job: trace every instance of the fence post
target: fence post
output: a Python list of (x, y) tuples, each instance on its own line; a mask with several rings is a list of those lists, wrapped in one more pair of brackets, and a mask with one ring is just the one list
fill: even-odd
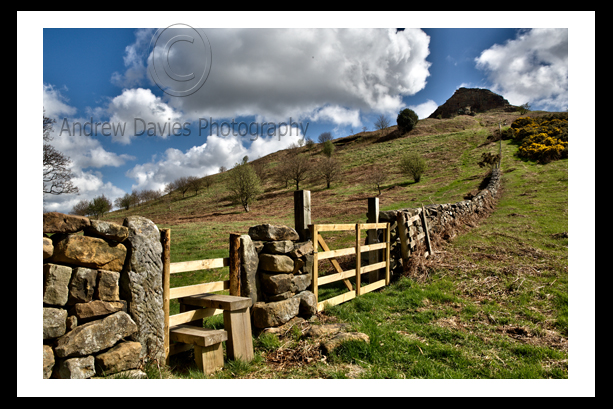
[(163, 268), (163, 302), (164, 324), (164, 356), (166, 365), (169, 365), (170, 350), (169, 345), (169, 320), (170, 288), (170, 229), (160, 229), (161, 237), (161, 241), (163, 248), (162, 256)]
[(312, 275), (311, 290), (315, 297), (316, 301), (315, 302), (317, 306), (318, 302), (318, 247), (319, 249), (318, 240), (318, 233), (316, 225), (309, 224), (309, 228), (310, 234), (313, 241), (314, 252), (313, 253), (313, 268)]
[[(368, 198), (368, 223), (379, 223), (379, 200), (378, 196), (373, 198)], [(368, 256), (369, 264), (373, 264), (380, 261), (380, 250), (376, 250), (368, 252)], [(373, 244), (378, 243), (378, 230), (372, 229), (368, 231), (368, 244)], [(369, 273), (368, 277), (369, 283), (373, 283), (377, 281), (381, 278), (381, 270), (377, 270)]]
[(356, 242), (355, 246), (356, 258), (356, 268), (355, 266), (356, 274), (356, 279), (355, 283), (356, 283), (355, 289), (356, 293), (356, 297), (360, 296), (361, 284), (361, 233), (360, 229), (361, 227), (358, 222), (356, 225)]
[[(294, 192), (294, 209), (295, 229), (299, 235), (302, 242), (312, 238), (310, 233), (309, 226), (311, 223), (311, 195), (309, 190), (299, 190)], [(316, 246), (315, 241), (312, 245)]]
[(241, 290), (241, 277), (240, 256), (239, 252), (240, 246), (240, 234), (232, 233), (230, 235), (229, 262), (229, 276), (230, 286), (229, 290), (231, 296), (240, 296)]

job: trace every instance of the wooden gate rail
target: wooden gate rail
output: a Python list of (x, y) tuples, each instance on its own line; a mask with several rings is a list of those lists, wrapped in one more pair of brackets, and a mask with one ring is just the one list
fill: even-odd
[[(230, 290), (230, 295), (240, 296), (240, 281), (239, 269), (237, 239), (240, 235), (232, 234), (230, 238), (230, 257), (170, 263), (170, 229), (160, 229), (163, 248), (162, 258), (163, 262), (163, 300), (164, 322), (164, 346), (166, 361), (170, 355), (181, 351), (170, 349), (170, 327), (221, 314), (225, 310), (213, 308), (201, 308), (170, 315), (170, 300), (206, 293), (226, 290)], [(170, 274), (218, 268), (230, 267), (230, 279), (222, 281), (210, 282), (187, 286), (170, 288)]]
[[(312, 291), (316, 298), (318, 311), (322, 311), (326, 304), (331, 306), (339, 304), (387, 285), (390, 281), (390, 223), (358, 223), (356, 224), (311, 224), (309, 227), (315, 250), (314, 255), (313, 268)], [(355, 246), (336, 250), (330, 250), (320, 234), (326, 231), (355, 231)], [(324, 301), (319, 303), (318, 286), (336, 282), (343, 280), (349, 291)], [(361, 230), (372, 230), (376, 229), (386, 229), (385, 242), (366, 245), (362, 245)], [(363, 252), (367, 252), (385, 249), (385, 260), (364, 266), (361, 265)], [(361, 277), (364, 273), (385, 269), (385, 278), (361, 287)], [(351, 270), (343, 271), (335, 258), (340, 256), (356, 254), (356, 268)], [(328, 259), (332, 262), (337, 273), (318, 278), (318, 261)], [(348, 279), (355, 276), (355, 290), (351, 285)], [(320, 245), (324, 251), (318, 251)]]

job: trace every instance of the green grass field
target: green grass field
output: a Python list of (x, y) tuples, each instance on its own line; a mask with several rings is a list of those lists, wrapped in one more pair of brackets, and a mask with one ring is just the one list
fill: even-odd
[[(328, 309), (314, 320), (349, 323), (353, 330), (368, 334), (371, 342), (349, 342), (324, 359), (314, 352), (315, 348), (297, 326), (283, 335), (266, 334), (254, 337), (256, 359), (251, 363), (227, 362), (224, 369), (211, 377), (225, 379), (347, 379), (568, 379), (568, 159), (542, 165), (516, 158), (517, 145), (503, 140), (502, 187), (495, 208), (488, 216), (463, 229), (450, 241), (437, 241), (435, 258), (426, 261), (419, 275), (394, 277), (390, 286)], [(365, 222), (366, 199), (375, 195), (363, 180), (370, 165), (379, 162), (386, 163), (390, 174), (380, 197), (381, 211), (432, 204), (462, 201), (467, 193), (477, 191), (487, 171), (477, 165), (483, 151), (498, 153), (498, 143), (486, 143), (492, 127), (484, 126), (485, 119), (479, 115), (444, 127), (442, 121), (430, 120), (423, 126), (438, 127), (437, 133), (425, 133), (376, 144), (366, 135), (336, 150), (336, 155), (343, 163), (347, 176), (327, 190), (317, 179), (305, 183), (303, 188), (312, 190), (313, 223), (346, 223)], [(228, 256), (228, 235), (233, 232), (246, 234), (249, 226), (262, 223), (293, 225), (293, 192), (266, 181), (264, 197), (246, 214), (224, 199), (223, 175), (218, 175), (217, 183), (208, 192), (133, 211), (155, 221), (159, 227), (171, 229), (171, 262)], [(170, 367), (149, 367), (148, 373), (151, 378), (193, 378), (206, 377), (196, 371), (193, 356), (174, 356)], [(426, 157), (429, 167), (418, 184), (398, 173), (394, 164), (400, 153), (416, 151)], [(176, 274), (170, 282), (173, 287), (227, 279), (226, 268), (213, 271)], [(325, 238), (332, 249), (351, 245), (351, 236), (333, 233)], [(219, 315), (206, 321), (204, 326), (223, 327), (223, 319)], [(321, 289), (320, 301), (343, 289)], [(110, 219), (126, 217), (131, 211), (111, 213)], [(305, 356), (315, 354), (313, 359), (296, 360), (295, 356)], [(178, 306), (173, 304), (171, 314), (178, 312)]]

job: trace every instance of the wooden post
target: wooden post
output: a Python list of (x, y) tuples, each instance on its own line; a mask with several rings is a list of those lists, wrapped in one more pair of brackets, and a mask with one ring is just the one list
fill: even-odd
[(314, 252), (313, 253), (313, 266), (312, 279), (311, 290), (315, 297), (316, 301), (315, 302), (317, 306), (318, 302), (318, 247), (319, 249), (318, 240), (318, 235), (317, 226), (310, 224), (309, 227), (310, 235), (313, 241)]
[(426, 243), (429, 254), (429, 257), (433, 255), (432, 245), (431, 244), (428, 225), (427, 220), (425, 209), (422, 203), (422, 213), (421, 211), (422, 225), (424, 230), (425, 238)]
[[(295, 229), (298, 233), (301, 241), (305, 241), (309, 239), (313, 240), (308, 226), (311, 224), (311, 198), (309, 190), (299, 190), (294, 192), (294, 209)], [(315, 248), (316, 244), (317, 243), (313, 242)]]
[(170, 229), (160, 229), (161, 237), (161, 241), (163, 248), (162, 256), (163, 266), (163, 302), (164, 324), (164, 353), (166, 366), (169, 364), (170, 350), (170, 340), (169, 321), (170, 287)]
[[(378, 223), (379, 219), (379, 200), (378, 196), (373, 198), (368, 198), (368, 223)], [(369, 264), (379, 263), (380, 259), (380, 250), (376, 250), (368, 252)], [(375, 229), (369, 229), (368, 232), (368, 244), (373, 244), (378, 243), (378, 231)], [(377, 270), (369, 273), (368, 277), (369, 283), (373, 283), (377, 281), (381, 278), (381, 270)]]
[(356, 243), (355, 247), (356, 257), (356, 268), (355, 266), (356, 274), (356, 297), (360, 296), (361, 284), (361, 249), (360, 251), (361, 243), (361, 236), (360, 226), (359, 222), (356, 226)]
[(386, 240), (387, 244), (385, 252), (386, 252), (385, 259), (386, 257), (385, 279), (386, 285), (390, 285), (390, 258), (391, 238), (390, 240), (391, 234), (391, 224), (387, 222), (386, 235)]
[(401, 246), (401, 253), (403, 264), (403, 271), (407, 271), (407, 266), (409, 254), (407, 227), (406, 228), (404, 213), (400, 210), (397, 214), (397, 224), (398, 234), (400, 238)]
[(240, 255), (239, 251), (240, 247), (240, 234), (232, 233), (230, 235), (229, 264), (229, 276), (230, 286), (229, 290), (231, 296), (240, 296), (241, 288), (241, 278)]

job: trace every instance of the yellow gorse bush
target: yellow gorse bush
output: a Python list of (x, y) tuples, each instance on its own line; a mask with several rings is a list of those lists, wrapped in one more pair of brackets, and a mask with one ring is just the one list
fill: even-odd
[(513, 135), (514, 139), (521, 143), (518, 152), (519, 156), (544, 163), (563, 158), (568, 157), (568, 121), (566, 118), (555, 116), (537, 118), (521, 117), (516, 119), (511, 126), (513, 129)]

